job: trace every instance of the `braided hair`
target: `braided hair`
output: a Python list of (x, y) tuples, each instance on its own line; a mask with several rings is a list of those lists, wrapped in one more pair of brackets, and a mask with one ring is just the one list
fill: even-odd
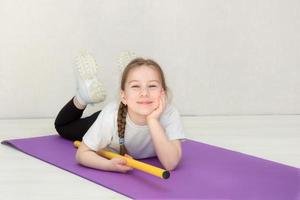
[[(125, 84), (130, 71), (135, 68), (142, 66), (148, 66), (152, 67), (156, 70), (157, 70), (160, 76), (162, 87), (166, 93), (168, 92), (165, 80), (164, 74), (160, 66), (154, 61), (150, 59), (139, 58), (135, 58), (127, 65), (123, 72), (121, 79), (121, 88), (120, 88), (123, 92), (125, 89)], [(128, 110), (128, 107), (122, 102), (120, 102), (118, 112), (117, 121), (118, 131), (120, 150), (120, 155), (124, 155), (127, 154), (127, 150), (125, 146), (125, 136), (126, 118)]]
[(118, 131), (119, 140), (120, 148), (120, 155), (124, 155), (127, 154), (127, 150), (125, 146), (125, 140), (124, 136), (126, 123), (127, 107), (127, 105), (126, 105), (121, 102), (119, 106), (118, 113), (117, 121)]

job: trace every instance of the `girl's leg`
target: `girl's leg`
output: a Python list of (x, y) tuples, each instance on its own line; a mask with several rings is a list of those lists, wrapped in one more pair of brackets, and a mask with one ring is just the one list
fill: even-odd
[(75, 97), (65, 105), (59, 113), (55, 121), (55, 127), (57, 131), (62, 137), (72, 141), (77, 140), (82, 140), (83, 136), (91, 126), (97, 118), (101, 111), (99, 111), (90, 116), (85, 118), (81, 118), (85, 107), (89, 104), (99, 103), (105, 100), (106, 94), (103, 85), (100, 81), (97, 75), (99, 70), (99, 66), (97, 64), (95, 60), (89, 53), (84, 53), (77, 57), (77, 65), (75, 69), (76, 74), (77, 86), (77, 91)]
[(83, 113), (84, 109), (78, 109), (75, 105), (73, 101), (73, 97), (61, 110), (56, 118), (55, 123), (55, 127), (59, 135), (66, 139), (73, 141), (78, 140), (82, 141), (82, 138), (87, 131), (91, 126), (97, 118), (99, 114), (102, 111), (99, 111), (90, 116), (85, 118), (81, 118), (81, 117)]

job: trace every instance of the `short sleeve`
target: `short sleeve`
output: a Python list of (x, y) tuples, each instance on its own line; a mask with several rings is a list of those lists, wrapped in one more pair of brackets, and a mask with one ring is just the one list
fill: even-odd
[(110, 103), (100, 112), (96, 120), (86, 133), (83, 138), (83, 142), (90, 148), (95, 151), (97, 151), (107, 147), (111, 142), (114, 132), (115, 128), (115, 121), (116, 105), (112, 103)]
[(185, 135), (182, 124), (179, 112), (172, 106), (170, 105), (168, 105), (163, 113), (161, 117), (161, 123), (164, 128), (167, 135), (170, 140), (183, 139), (185, 139)]

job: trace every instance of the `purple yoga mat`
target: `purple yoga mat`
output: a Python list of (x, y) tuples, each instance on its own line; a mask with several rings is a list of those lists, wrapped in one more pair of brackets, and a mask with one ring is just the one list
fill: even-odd
[[(23, 152), (49, 163), (101, 185), (127, 196), (136, 199), (150, 199), (154, 198), (165, 199), (233, 199), (242, 200), (246, 199), (279, 200), (277, 199), (287, 200), (300, 199), (300, 169), (288, 166), (259, 158), (190, 140), (186, 140), (183, 144), (183, 158), (180, 164), (176, 170), (172, 171), (169, 179), (164, 180), (137, 170), (125, 174), (95, 170), (81, 166), (75, 162), (75, 154), (76, 150), (73, 146), (72, 142), (65, 140), (56, 135), (3, 141), (2, 143), (10, 145)], [(161, 166), (156, 158), (142, 160), (145, 162), (161, 167)]]

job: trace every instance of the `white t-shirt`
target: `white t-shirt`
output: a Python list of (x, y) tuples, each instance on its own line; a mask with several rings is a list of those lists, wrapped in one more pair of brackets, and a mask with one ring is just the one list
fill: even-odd
[[(93, 125), (92, 125), (84, 136), (83, 141), (88, 147), (95, 151), (98, 151), (105, 148), (111, 151), (119, 153), (119, 138), (117, 130), (117, 118), (119, 103), (113, 102), (105, 106), (103, 110), (101, 111)], [(125, 132), (124, 136), (125, 140), (125, 145), (129, 155), (135, 158), (139, 159), (151, 157), (156, 156), (155, 150), (153, 145), (148, 125), (143, 126), (137, 125), (132, 122), (127, 113)], [(165, 131), (166, 134), (170, 140), (183, 139), (185, 138), (185, 135), (182, 126), (179, 113), (173, 106), (167, 105), (160, 117), (160, 122)]]

